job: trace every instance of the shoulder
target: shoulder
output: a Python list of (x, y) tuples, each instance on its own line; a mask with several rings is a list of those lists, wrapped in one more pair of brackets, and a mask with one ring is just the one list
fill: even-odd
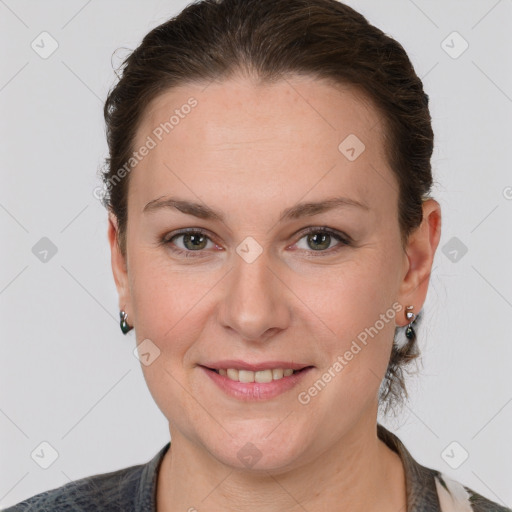
[(106, 509), (124, 511), (135, 510), (134, 505), (143, 466), (142, 464), (111, 472), (95, 475), (70, 482), (57, 488), (37, 494), (4, 510), (3, 512), (37, 512), (41, 511), (62, 512), (96, 511)]
[(470, 488), (457, 481), (452, 479), (439, 471), (432, 469), (431, 470), (435, 480), (438, 496), (442, 511), (449, 511), (488, 512), (512, 512), (512, 509), (508, 508), (482, 496)]
[(170, 447), (169, 441), (152, 459), (145, 463), (135, 465), (110, 472), (90, 476), (70, 482), (62, 486), (33, 496), (1, 512), (88, 512), (104, 510), (124, 512), (139, 510), (152, 511), (156, 509), (155, 499), (158, 470), (163, 457)]
[(402, 461), (405, 475), (408, 506), (408, 511), (425, 510), (432, 512), (512, 512), (512, 509), (506, 507), (488, 499), (473, 490), (436, 469), (424, 466), (415, 459), (397, 436), (382, 425), (377, 424), (377, 436), (398, 454)]

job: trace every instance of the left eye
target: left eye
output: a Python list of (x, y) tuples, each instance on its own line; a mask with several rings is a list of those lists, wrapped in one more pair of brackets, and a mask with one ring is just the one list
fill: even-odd
[(306, 247), (299, 247), (301, 249), (309, 250), (311, 249), (316, 252), (327, 252), (326, 249), (329, 249), (333, 239), (339, 242), (337, 245), (348, 245), (349, 241), (341, 235), (328, 229), (323, 229), (315, 228), (309, 231), (303, 236), (301, 238), (297, 244), (297, 247), (301, 240), (305, 239)]

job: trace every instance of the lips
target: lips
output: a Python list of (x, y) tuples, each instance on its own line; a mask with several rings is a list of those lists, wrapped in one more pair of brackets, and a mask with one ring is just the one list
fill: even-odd
[[(217, 387), (227, 395), (240, 401), (260, 401), (269, 400), (287, 392), (296, 386), (312, 371), (314, 367), (296, 363), (281, 361), (270, 361), (259, 363), (251, 363), (230, 360), (207, 363), (213, 367), (201, 365), (197, 366)], [(256, 368), (256, 371), (249, 369), (242, 369), (242, 367), (249, 368)], [(221, 368), (211, 368), (219, 365)], [(227, 370), (221, 366), (228, 366)], [(297, 368), (286, 368), (286, 366)]]

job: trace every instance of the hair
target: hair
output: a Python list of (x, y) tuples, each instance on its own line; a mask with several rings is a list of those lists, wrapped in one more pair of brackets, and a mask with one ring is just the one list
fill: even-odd
[[(368, 22), (360, 13), (336, 0), (203, 0), (191, 3), (179, 14), (153, 29), (144, 37), (142, 42), (121, 64), (117, 83), (108, 94), (104, 108), (109, 155), (102, 176), (104, 187), (102, 201), (105, 207), (116, 216), (118, 227), (118, 243), (122, 254), (126, 256), (126, 234), (129, 173), (120, 173), (133, 156), (135, 138), (142, 119), (151, 102), (161, 94), (176, 86), (229, 79), (242, 72), (257, 78), (265, 84), (296, 75), (308, 76), (344, 86), (352, 86), (372, 102), (383, 119), (386, 157), (398, 184), (398, 217), (402, 247), (405, 248), (410, 234), (422, 221), (422, 204), (429, 196), (433, 181), (430, 161), (434, 140), (427, 95), (403, 47), (395, 40)], [(399, 346), (397, 328), (387, 371), (379, 392), (380, 406), (385, 405), (385, 412), (401, 404), (408, 395), (404, 380), (404, 371), (407, 364), (419, 355), (416, 336)]]

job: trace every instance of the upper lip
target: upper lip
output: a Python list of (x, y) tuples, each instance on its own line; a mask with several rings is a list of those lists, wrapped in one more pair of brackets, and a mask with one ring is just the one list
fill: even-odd
[(269, 369), (288, 369), (299, 370), (312, 365), (310, 365), (286, 361), (268, 361), (256, 363), (250, 363), (240, 360), (224, 360), (220, 361), (208, 362), (200, 366), (204, 366), (211, 369), (239, 369), (253, 371), (259, 371)]

